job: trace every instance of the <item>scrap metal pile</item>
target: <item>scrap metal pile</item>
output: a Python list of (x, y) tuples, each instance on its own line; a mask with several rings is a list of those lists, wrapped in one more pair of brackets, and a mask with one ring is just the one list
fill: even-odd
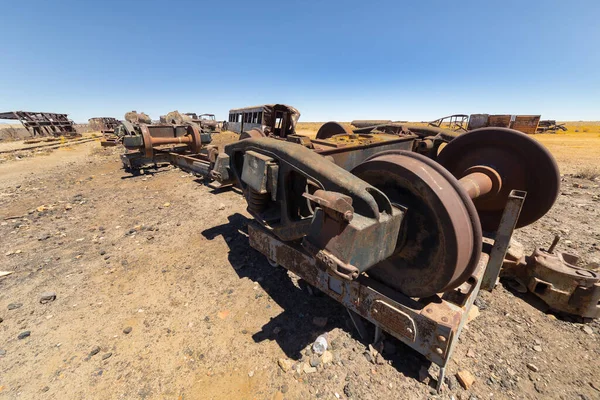
[(61, 136), (78, 136), (73, 121), (69, 119), (67, 114), (40, 112), (15, 111), (0, 113), (0, 119), (13, 120), (19, 120), (22, 124), (33, 137), (44, 136), (52, 136), (56, 137)]
[(200, 128), (207, 131), (217, 131), (219, 124), (216, 120), (214, 114), (201, 114), (199, 115), (195, 113), (181, 113), (178, 111), (172, 111), (165, 115), (160, 117), (160, 122), (164, 124), (179, 124), (177, 125), (194, 123)]
[(389, 123), (348, 132), (339, 123), (329, 122), (322, 126), (314, 139), (293, 133), (280, 137), (257, 129), (241, 134), (240, 139), (220, 149), (210, 144), (210, 135), (192, 125), (180, 126), (123, 125), (128, 129), (122, 141), (128, 150), (122, 157), (124, 166), (129, 169), (164, 160), (201, 175), (220, 185), (234, 184), (241, 189), (254, 220), (249, 226), (249, 244), (264, 255), (272, 265), (286, 268), (344, 305), (358, 328), (365, 319), (375, 325), (377, 336), (383, 330), (415, 349), (441, 367), (438, 388), (468, 314), (480, 289), (493, 290), (500, 275), (515, 279), (556, 310), (593, 318), (600, 316), (600, 279), (596, 273), (575, 266), (577, 261), (565, 254), (539, 248), (529, 258), (510, 247), (513, 230), (535, 222), (550, 210), (559, 193), (560, 177), (556, 162), (545, 148), (527, 135), (512, 129), (491, 127), (477, 129), (461, 134), (436, 127)]
[(114, 134), (115, 128), (120, 125), (121, 122), (115, 118), (111, 117), (95, 117), (89, 119), (88, 122), (91, 129), (99, 131), (103, 134)]
[[(458, 132), (465, 132), (485, 127), (491, 127), (510, 128), (528, 134), (541, 133), (551, 129), (555, 126), (554, 130), (559, 129), (564, 129), (564, 126), (556, 125), (556, 121), (540, 121), (540, 115), (482, 114), (453, 114), (455, 115), (446, 116), (427, 123), (428, 126)], [(407, 124), (402, 121), (391, 122), (391, 120), (355, 120), (350, 123), (358, 129), (391, 129), (395, 126)]]

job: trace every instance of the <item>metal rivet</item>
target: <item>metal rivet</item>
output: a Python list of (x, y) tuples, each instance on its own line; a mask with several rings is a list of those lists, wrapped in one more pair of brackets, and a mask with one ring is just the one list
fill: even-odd
[(443, 354), (443, 350), (441, 348), (437, 347), (436, 346), (435, 351), (436, 353), (440, 355)]
[(439, 341), (442, 342), (446, 342), (446, 337), (442, 335), (439, 335), (438, 338)]
[(443, 317), (441, 318), (443, 322), (448, 322), (448, 318), (447, 317)]
[(426, 311), (427, 313), (431, 313), (434, 311), (430, 308), (427, 308)]

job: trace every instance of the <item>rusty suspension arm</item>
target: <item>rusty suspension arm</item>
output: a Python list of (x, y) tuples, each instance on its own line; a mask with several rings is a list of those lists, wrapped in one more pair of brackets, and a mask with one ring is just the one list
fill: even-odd
[[(356, 279), (358, 275), (389, 256), (394, 250), (404, 211), (392, 205), (390, 201), (382, 192), (320, 155), (302, 146), (269, 138), (258, 138), (240, 141), (226, 146), (225, 151), (230, 159), (230, 167), (233, 175), (244, 192), (249, 204), (248, 209), (258, 222), (273, 232), (280, 240), (289, 241), (302, 240), (303, 247), (317, 259), (319, 265), (345, 279)], [(309, 201), (314, 210), (307, 207)], [(307, 190), (310, 185), (314, 190)]]

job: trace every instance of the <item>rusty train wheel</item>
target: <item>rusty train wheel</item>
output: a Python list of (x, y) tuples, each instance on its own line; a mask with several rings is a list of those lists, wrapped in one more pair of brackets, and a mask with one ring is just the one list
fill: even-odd
[(147, 158), (151, 159), (153, 156), (154, 151), (152, 141), (152, 137), (147, 126), (148, 125), (142, 124), (140, 126), (140, 130), (142, 134), (142, 136), (144, 147), (144, 156)]
[(525, 134), (511, 129), (490, 127), (478, 129), (462, 134), (444, 147), (436, 160), (458, 179), (466, 175), (468, 170), (477, 166), (492, 167), (501, 178), (501, 188), (497, 195), (478, 198), (473, 201), (476, 207), (484, 230), (492, 232), (497, 230), (510, 191), (515, 189), (528, 192), (516, 227), (523, 227), (536, 221), (548, 212), (553, 205), (558, 195), (560, 186), (560, 174), (557, 164), (549, 151), (538, 142)]
[(189, 144), (190, 149), (194, 154), (200, 153), (202, 147), (201, 136), (199, 131), (197, 127), (195, 126), (189, 125), (187, 128), (187, 135), (191, 135), (192, 139), (192, 143)]
[(373, 278), (411, 297), (426, 297), (455, 288), (464, 282), (474, 271), (479, 260), (482, 241), (481, 227), (473, 203), (455, 178), (437, 163), (420, 154), (404, 151), (390, 151), (375, 155), (353, 169), (352, 173), (384, 192), (393, 203), (407, 208), (394, 253), (390, 257), (366, 271)]
[(352, 132), (347, 131), (346, 128), (337, 122), (331, 121), (322, 125), (319, 129), (316, 135), (316, 139), (327, 139), (335, 135), (340, 134), (352, 134)]

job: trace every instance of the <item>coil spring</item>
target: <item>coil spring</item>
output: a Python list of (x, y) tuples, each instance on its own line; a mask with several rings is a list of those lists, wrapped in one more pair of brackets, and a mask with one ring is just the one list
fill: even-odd
[(259, 193), (252, 188), (248, 188), (247, 195), (248, 210), (255, 213), (259, 213), (265, 210), (267, 206), (269, 199), (269, 194), (267, 193), (263, 194)]

